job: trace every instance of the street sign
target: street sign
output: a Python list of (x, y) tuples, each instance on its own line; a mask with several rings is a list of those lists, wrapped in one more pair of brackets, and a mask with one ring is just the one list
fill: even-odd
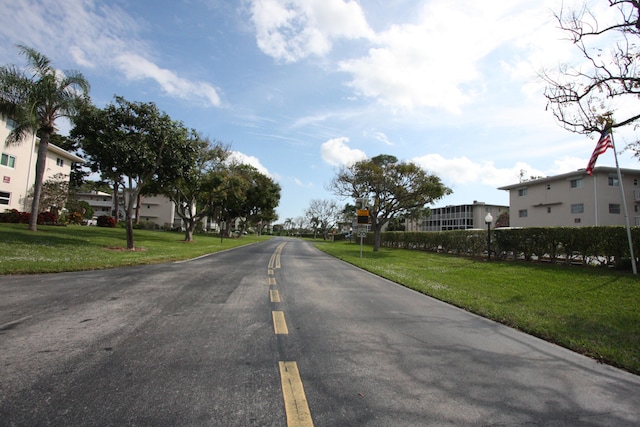
[(369, 211), (366, 209), (358, 209), (357, 212), (357, 223), (360, 224), (368, 224), (369, 222)]
[(365, 230), (359, 230), (358, 233), (358, 237), (363, 238), (365, 238), (367, 235), (367, 231)]

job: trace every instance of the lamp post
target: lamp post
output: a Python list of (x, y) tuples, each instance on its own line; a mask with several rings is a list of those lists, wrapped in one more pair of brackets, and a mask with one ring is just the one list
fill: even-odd
[(490, 230), (491, 224), (493, 220), (491, 213), (487, 213), (485, 217), (485, 221), (487, 225), (488, 234), (487, 241), (487, 260), (490, 261), (491, 249), (491, 234)]

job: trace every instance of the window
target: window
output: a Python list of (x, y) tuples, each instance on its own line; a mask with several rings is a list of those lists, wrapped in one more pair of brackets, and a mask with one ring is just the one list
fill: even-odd
[(15, 166), (15, 156), (10, 155), (3, 153), (2, 154), (0, 160), (0, 164), (7, 167), (14, 168)]
[(523, 210), (519, 210), (519, 217), (522, 218), (527, 217), (528, 215), (527, 209), (521, 209)]
[(63, 159), (59, 158), (56, 158), (56, 165), (60, 167), (64, 166), (64, 162)]
[(571, 213), (574, 214), (579, 214), (584, 213), (584, 204), (582, 203), (578, 203), (580, 204), (572, 204), (571, 207)]
[(552, 210), (551, 207), (547, 207), (547, 213), (551, 213)]
[(551, 189), (551, 184), (546, 184), (546, 189), (549, 190)]
[(574, 221), (574, 223), (579, 224), (581, 223), (581, 218), (575, 218)]
[(0, 192), (0, 205), (9, 205), (11, 193), (7, 192)]
[(621, 213), (620, 204), (609, 204), (609, 213), (612, 214), (619, 214)]
[(518, 196), (526, 196), (527, 194), (527, 190), (529, 189), (525, 188), (520, 188), (522, 189), (518, 189)]
[(619, 186), (619, 181), (617, 176), (611, 175), (608, 178), (608, 185), (611, 186)]
[(8, 118), (6, 119), (6, 123), (5, 125), (6, 129), (12, 130), (16, 128), (17, 124), (13, 119)]
[(574, 179), (570, 180), (570, 188), (583, 188), (584, 184), (584, 180), (581, 178), (576, 178), (578, 179)]

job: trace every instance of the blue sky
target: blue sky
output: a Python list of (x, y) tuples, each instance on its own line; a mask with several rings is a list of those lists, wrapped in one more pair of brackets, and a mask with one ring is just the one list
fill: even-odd
[[(481, 2), (454, 0), (140, 0), (95, 1), (91, 0), (22, 0), (0, 3), (0, 64), (25, 64), (14, 45), (23, 42), (49, 57), (57, 68), (78, 70), (90, 80), (92, 102), (102, 108), (118, 94), (131, 101), (155, 102), (161, 110), (211, 139), (230, 144), (237, 156), (274, 178), (282, 187), (279, 221), (302, 216), (312, 199), (338, 199), (326, 189), (339, 166), (383, 153), (417, 163), (438, 176), (454, 191), (435, 206), (482, 202), (508, 205), (508, 194), (496, 188), (517, 182), (521, 169), (529, 176), (551, 175), (585, 168), (596, 141), (562, 129), (545, 109), (544, 86), (537, 74), (543, 69), (581, 61), (574, 48), (557, 29), (552, 14), (562, 3), (558, 0), (488, 0)], [(631, 129), (616, 135), (619, 150), (636, 136)], [(620, 154), (620, 166), (636, 168), (638, 163), (629, 152)], [(611, 151), (601, 156), (597, 165), (615, 165)]]

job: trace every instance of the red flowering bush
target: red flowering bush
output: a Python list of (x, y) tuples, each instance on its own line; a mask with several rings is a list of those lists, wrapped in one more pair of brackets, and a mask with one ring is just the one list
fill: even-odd
[(0, 214), (0, 222), (7, 223), (29, 223), (30, 213), (26, 212), (21, 212), (15, 209), (11, 209), (4, 212)]
[(106, 215), (102, 215), (104, 216), (98, 216), (97, 219), (97, 226), (115, 228), (116, 226), (116, 221), (114, 217)]
[(58, 217), (55, 213), (47, 211), (46, 212), (42, 212), (38, 214), (37, 224), (56, 224), (57, 222)]

